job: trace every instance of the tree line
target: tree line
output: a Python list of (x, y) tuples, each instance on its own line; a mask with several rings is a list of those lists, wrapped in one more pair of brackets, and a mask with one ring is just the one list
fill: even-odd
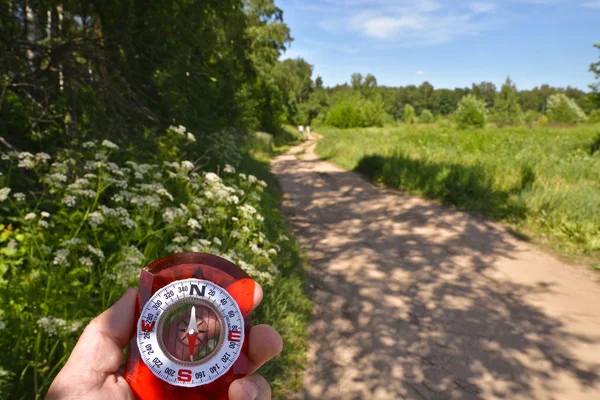
[[(597, 114), (600, 107), (600, 83), (591, 84), (591, 93), (570, 86), (565, 88), (555, 87), (545, 84), (529, 90), (518, 90), (516, 84), (508, 78), (500, 88), (491, 82), (474, 83), (469, 87), (451, 89), (437, 88), (427, 81), (418, 86), (410, 85), (397, 87), (379, 86), (376, 77), (371, 74), (363, 75), (359, 73), (352, 74), (350, 82), (325, 89), (319, 76), (313, 82), (307, 74), (292, 76), (294, 70), (309, 71), (311, 66), (301, 59), (283, 61), (286, 65), (286, 81), (296, 82), (293, 86), (280, 85), (280, 88), (299, 87), (300, 96), (289, 96), (294, 98), (293, 106), (285, 113), (286, 122), (293, 124), (303, 124), (324, 123), (340, 127), (371, 126), (394, 121), (414, 122), (418, 117), (425, 121), (433, 120), (434, 116), (450, 116), (460, 109), (461, 100), (469, 96), (479, 100), (478, 106), (485, 107), (490, 118), (501, 125), (514, 122), (517, 115), (521, 121), (529, 121), (549, 113), (548, 105), (552, 103), (551, 98), (569, 99), (570, 106), (582, 110), (586, 115)], [(600, 62), (591, 65), (590, 70), (600, 82)]]

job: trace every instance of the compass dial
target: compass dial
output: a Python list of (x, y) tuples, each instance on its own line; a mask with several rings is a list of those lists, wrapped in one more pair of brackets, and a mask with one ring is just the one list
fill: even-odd
[(186, 279), (172, 282), (155, 293), (143, 308), (137, 326), (137, 345), (144, 362), (155, 375), (171, 385), (190, 387), (200, 386), (214, 381), (227, 372), (240, 355), (244, 337), (244, 320), (238, 305), (225, 289), (209, 281), (197, 279)]

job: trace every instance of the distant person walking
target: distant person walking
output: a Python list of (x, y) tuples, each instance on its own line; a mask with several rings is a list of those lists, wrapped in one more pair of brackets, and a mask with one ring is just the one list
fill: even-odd
[(310, 126), (307, 126), (306, 128), (307, 134), (307, 138), (309, 139), (313, 138), (311, 136), (311, 130)]
[(301, 124), (298, 128), (299, 132), (302, 137), (304, 136), (304, 128)]

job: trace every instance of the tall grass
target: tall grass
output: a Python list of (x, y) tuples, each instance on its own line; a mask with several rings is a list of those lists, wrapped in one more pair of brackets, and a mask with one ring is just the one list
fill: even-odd
[(515, 128), (457, 131), (449, 127), (422, 125), (404, 127), (345, 130), (323, 128), (319, 131), (325, 136), (316, 148), (319, 155), (344, 167), (364, 174), (376, 181), (461, 208), (480, 212), (487, 216), (513, 224), (520, 230), (549, 245), (564, 255), (588, 256), (597, 260), (600, 255), (600, 153), (597, 149), (600, 135), (600, 125), (588, 125), (575, 128)]

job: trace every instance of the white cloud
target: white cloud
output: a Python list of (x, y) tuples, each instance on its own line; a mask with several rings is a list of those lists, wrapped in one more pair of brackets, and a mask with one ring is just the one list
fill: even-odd
[(427, 74), (426, 73), (422, 71), (420, 71), (420, 70), (416, 72), (415, 75), (419, 76), (423, 76)]
[(334, 34), (343, 35), (354, 32), (368, 39), (375, 40), (384, 40), (402, 46), (416, 46), (438, 44), (452, 41), (460, 37), (476, 35), (484, 31), (492, 29), (498, 24), (499, 19), (493, 13), (499, 6), (491, 0), (472, 1), (474, 0), (452, 2), (446, 0), (324, 0), (327, 4), (339, 6), (339, 10), (319, 23), (320, 27)]
[(479, 2), (474, 2), (470, 4), (470, 8), (473, 12), (478, 13), (488, 13), (493, 11), (497, 9), (498, 5), (493, 2), (481, 1)]

